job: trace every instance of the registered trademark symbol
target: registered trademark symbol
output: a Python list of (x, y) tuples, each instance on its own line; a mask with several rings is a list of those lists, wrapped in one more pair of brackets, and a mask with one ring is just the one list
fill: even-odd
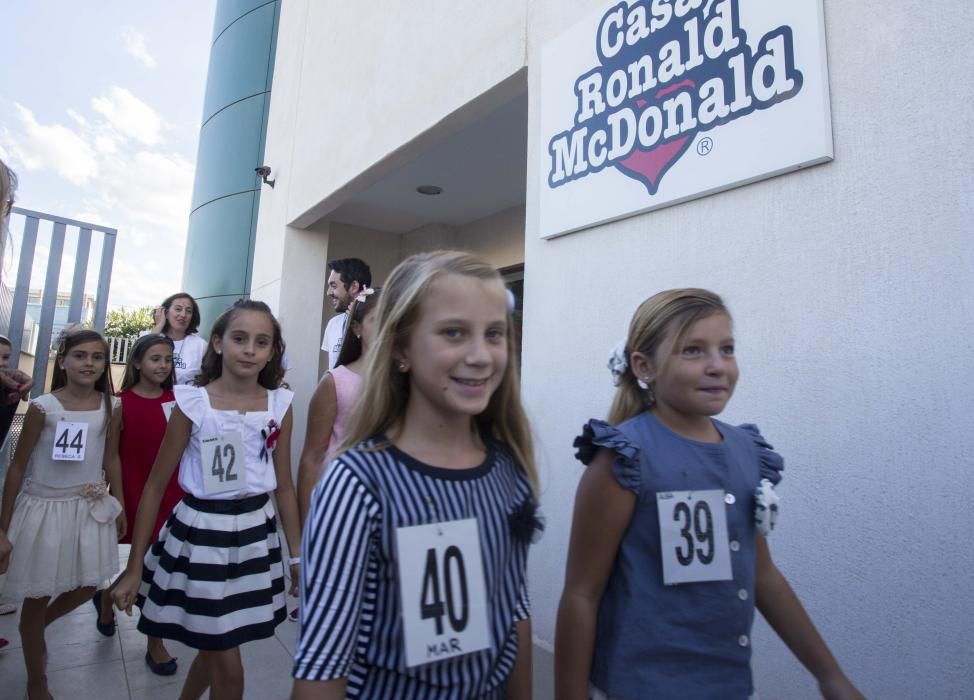
[(697, 147), (697, 151), (699, 155), (704, 156), (708, 155), (713, 148), (713, 140), (709, 137), (704, 137), (698, 142)]

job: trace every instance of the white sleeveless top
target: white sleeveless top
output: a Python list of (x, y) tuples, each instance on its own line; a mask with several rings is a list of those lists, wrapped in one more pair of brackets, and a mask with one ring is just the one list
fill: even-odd
[[(272, 450), (266, 449), (264, 432), (268, 433), (271, 419), (280, 427), (293, 398), (293, 392), (282, 388), (267, 391), (267, 410), (242, 413), (231, 410), (217, 410), (212, 407), (205, 387), (175, 385), (174, 390), (176, 403), (193, 424), (190, 439), (181, 459), (179, 470), (179, 484), (185, 492), (202, 499), (217, 500), (230, 500), (272, 492), (277, 486)], [(207, 493), (203, 483), (202, 442), (227, 432), (239, 432), (242, 437), (246, 463), (237, 467), (243, 476), (237, 489), (215, 493)]]
[[(94, 410), (76, 411), (67, 411), (56, 397), (49, 393), (33, 399), (30, 403), (44, 412), (44, 424), (30, 457), (24, 476), (36, 483), (51, 487), (62, 488), (102, 482), (104, 451), (107, 434), (107, 418), (103, 404)], [(57, 437), (58, 424), (61, 420), (73, 423), (86, 423), (88, 427), (83, 461), (66, 461), (53, 459), (52, 455)], [(118, 405), (119, 399), (113, 396), (113, 408)]]

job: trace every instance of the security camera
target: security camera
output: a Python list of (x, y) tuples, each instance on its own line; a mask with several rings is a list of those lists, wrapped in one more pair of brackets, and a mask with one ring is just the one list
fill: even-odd
[(261, 165), (254, 169), (256, 174), (262, 179), (263, 183), (270, 185), (272, 187), (274, 187), (275, 181), (270, 179), (271, 171), (270, 167), (265, 165)]

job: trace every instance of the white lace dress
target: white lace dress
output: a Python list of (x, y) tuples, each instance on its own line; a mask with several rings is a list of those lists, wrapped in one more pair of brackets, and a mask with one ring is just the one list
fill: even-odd
[[(8, 535), (13, 545), (9, 569), (3, 587), (3, 599), (13, 601), (37, 597), (54, 596), (84, 586), (95, 586), (117, 574), (119, 567), (115, 518), (122, 511), (119, 502), (104, 491), (103, 457), (107, 432), (105, 408), (89, 411), (67, 411), (52, 394), (46, 394), (30, 402), (45, 414), (44, 425), (33, 451), (16, 501)], [(60, 421), (88, 424), (82, 461), (54, 460), (53, 455)], [(68, 435), (73, 438), (77, 435), (77, 426)]]

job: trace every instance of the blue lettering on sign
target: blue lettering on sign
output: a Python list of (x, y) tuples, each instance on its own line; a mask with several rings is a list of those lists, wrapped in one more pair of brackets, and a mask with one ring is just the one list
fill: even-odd
[(548, 143), (549, 164), (548, 185), (553, 188), (611, 167), (643, 183), (651, 196), (655, 195), (666, 172), (680, 159), (698, 132), (704, 132), (794, 97), (803, 87), (803, 75), (795, 68), (793, 31), (787, 24), (767, 32), (752, 51), (739, 19), (739, 0), (637, 0), (632, 6), (623, 0), (608, 10), (601, 19), (595, 39), (599, 65), (576, 79), (574, 90), (577, 102), (573, 128), (557, 133)]

